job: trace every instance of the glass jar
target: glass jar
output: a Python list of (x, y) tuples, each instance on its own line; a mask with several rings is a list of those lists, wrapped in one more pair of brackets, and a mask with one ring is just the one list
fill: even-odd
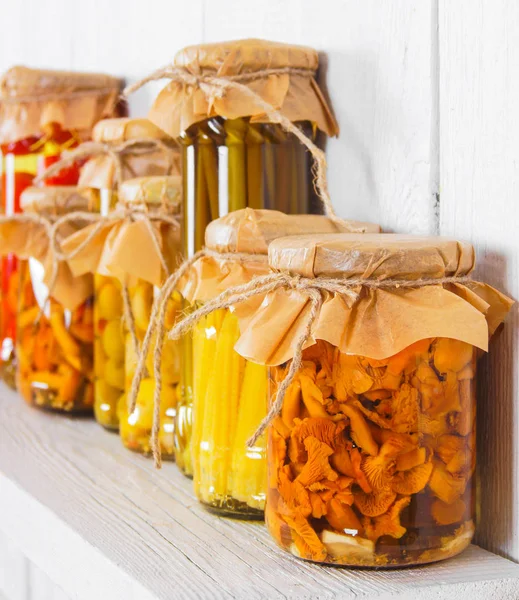
[[(188, 85), (174, 80), (160, 93), (148, 117), (181, 144), (184, 188), (184, 255), (190, 257), (203, 246), (205, 229), (209, 222), (230, 212), (248, 207), (256, 209), (275, 209), (295, 214), (309, 212), (311, 203), (312, 191), (311, 156), (294, 134), (287, 134), (279, 124), (269, 122), (255, 100), (255, 95), (276, 107), (312, 141), (318, 129), (328, 135), (336, 135), (338, 127), (314, 78), (318, 65), (318, 55), (314, 49), (261, 40), (240, 40), (187, 47), (177, 53), (174, 60), (175, 68), (193, 76), (207, 75), (221, 79), (244, 77), (239, 89), (228, 89), (224, 95), (213, 94), (204, 84)], [(182, 341), (183, 364), (176, 424), (175, 450), (177, 465), (188, 477), (193, 475), (191, 448), (193, 389), (193, 344), (187, 335)], [(183, 311), (192, 310), (186, 303)]]
[[(197, 321), (189, 338), (192, 345), (192, 364), (186, 367), (193, 372), (192, 440), (189, 446), (182, 430), (176, 436), (192, 451), (183, 453), (184, 462), (192, 461), (194, 487), (198, 498), (208, 509), (223, 515), (246, 518), (263, 518), (266, 493), (266, 438), (262, 435), (251, 449), (246, 444), (266, 414), (268, 401), (268, 368), (243, 359), (234, 349), (239, 337), (238, 313), (234, 309), (217, 309)], [(269, 243), (280, 235), (353, 230), (379, 232), (379, 226), (351, 221), (336, 222), (324, 216), (312, 215), (289, 215), (276, 211), (245, 208), (231, 213), (212, 222), (206, 229), (205, 243), (211, 253), (196, 260), (180, 285), (180, 292), (198, 308), (233, 286), (246, 284), (256, 277), (270, 274), (267, 255)]]
[(504, 319), (513, 302), (491, 287), (468, 278), (476, 263), (472, 245), (451, 238), (348, 233), (298, 235), (275, 239), (268, 248), (269, 284), (276, 289), (236, 307), (242, 333), (234, 348), (240, 355), (259, 364), (270, 365), (269, 399), (278, 410), (271, 416), (267, 442), (268, 486), (265, 517), (270, 533), (281, 547), (297, 557), (321, 563), (369, 567), (396, 567), (432, 562), (456, 555), (471, 543), (475, 525), (476, 357), (488, 348), (489, 338)]
[[(100, 215), (107, 216), (118, 202), (118, 187), (122, 182), (136, 177), (155, 176), (166, 176), (179, 173), (179, 159), (177, 147), (169, 137), (147, 119), (121, 118), (102, 119), (93, 129), (93, 141), (112, 149), (112, 154), (103, 153), (89, 159), (81, 171), (79, 182), (80, 187), (89, 188), (98, 195)], [(95, 393), (94, 414), (98, 423), (110, 430), (119, 430), (119, 406), (124, 403), (125, 378), (124, 374), (125, 350), (123, 319), (122, 291), (120, 281), (115, 277), (110, 277), (105, 274), (95, 273), (94, 280), (96, 301), (94, 307), (96, 335), (95, 342)], [(138, 142), (136, 146), (127, 145), (133, 141)], [(140, 443), (131, 443), (137, 449)], [(117, 179), (119, 171), (122, 181)], [(117, 159), (120, 165), (114, 164)]]
[[(303, 365), (288, 389), (282, 412), (269, 431), (269, 482), (266, 518), (269, 530), (278, 544), (296, 556), (313, 561), (352, 566), (397, 566), (432, 562), (455, 555), (469, 545), (474, 532), (475, 510), (475, 397), (476, 349), (467, 343), (447, 338), (433, 338), (418, 341), (392, 357), (380, 360), (341, 353), (334, 345), (321, 340), (303, 352)], [(271, 368), (271, 388), (273, 395), (289, 364)]]
[[(121, 81), (107, 75), (34, 69), (17, 66), (4, 73), (0, 81), (0, 166), (2, 179), (0, 193), (0, 209), (4, 215), (12, 215), (20, 212), (20, 196), (23, 190), (31, 184), (35, 175), (40, 174), (58, 159), (62, 152), (76, 146), (79, 141), (90, 136), (91, 128), (100, 118), (113, 114), (116, 108)], [(2, 257), (1, 295), (2, 311), (2, 321), (0, 325), (0, 367), (4, 380), (13, 388), (15, 377), (15, 340), (16, 336), (15, 299), (19, 281), (18, 264), (15, 255), (7, 254)], [(61, 170), (56, 176), (44, 181), (44, 185), (76, 185), (78, 176), (77, 164)]]
[[(22, 192), (31, 185), (34, 177), (44, 171), (53, 161), (57, 160), (62, 152), (77, 145), (78, 139), (74, 132), (65, 131), (56, 123), (46, 126), (45, 132), (38, 136), (33, 136), (0, 145), (1, 157), (1, 200), (0, 207), (2, 214), (9, 216), (20, 213), (20, 197)], [(0, 355), (2, 378), (10, 387), (15, 388), (16, 297), (19, 284), (18, 259), (12, 254), (7, 254), (1, 258), (1, 274), (2, 319), (0, 323)], [(79, 172), (76, 166), (64, 170), (51, 179), (45, 181), (45, 185), (74, 185), (77, 181)]]
[[(49, 289), (47, 285), (49, 263), (38, 242), (26, 253), (30, 256), (19, 263), (20, 290), (18, 299), (16, 348), (17, 360), (16, 380), (18, 389), (27, 403), (40, 408), (69, 413), (91, 413), (93, 405), (93, 342), (94, 338), (92, 284), (89, 278), (71, 279), (66, 265), (60, 265), (56, 285), (49, 298)], [(28, 188), (22, 196), (22, 210), (35, 212), (50, 219), (64, 214), (69, 210), (87, 210), (89, 200), (77, 193), (77, 189), (64, 186), (42, 188)]]
[(246, 518), (263, 518), (266, 492), (266, 445), (264, 437), (260, 438), (253, 448), (247, 448), (246, 442), (253, 433), (266, 413), (267, 397), (267, 368), (245, 360), (233, 350), (239, 337), (238, 318), (228, 309), (220, 309), (201, 319), (195, 326), (192, 338), (194, 363), (193, 411), (195, 415), (192, 432), (192, 457), (194, 469), (194, 489), (199, 500), (207, 507), (221, 514)]
[[(96, 273), (95, 319), (97, 335), (96, 344), (96, 385), (104, 395), (96, 395), (96, 413), (102, 425), (115, 414), (114, 427), (118, 427), (123, 444), (128, 448), (146, 455), (151, 453), (150, 441), (153, 419), (155, 382), (152, 351), (147, 359), (145, 376), (141, 382), (135, 410), (128, 414), (127, 399), (137, 365), (137, 351), (124, 306), (123, 293), (127, 292), (136, 341), (140, 349), (149, 325), (154, 301), (165, 275), (162, 261), (156, 252), (157, 246), (143, 220), (138, 218), (138, 212), (159, 217), (162, 212), (170, 218), (179, 213), (181, 204), (181, 176), (151, 176), (131, 179), (123, 182), (118, 190), (119, 201), (127, 207), (136, 209), (136, 217), (130, 221), (124, 216), (113, 222), (113, 228), (107, 237), (107, 252), (103, 252), (100, 263), (90, 266)], [(180, 368), (179, 346), (176, 342), (167, 340), (163, 345), (162, 376), (161, 428), (159, 439), (164, 458), (173, 459), (173, 432)], [(177, 228), (165, 221), (151, 220), (150, 225), (158, 237), (163, 259), (171, 272), (180, 259), (180, 220)], [(181, 296), (177, 293), (170, 298), (166, 313), (166, 326), (172, 327), (181, 305)], [(83, 262), (83, 257), (79, 256), (79, 263)]]

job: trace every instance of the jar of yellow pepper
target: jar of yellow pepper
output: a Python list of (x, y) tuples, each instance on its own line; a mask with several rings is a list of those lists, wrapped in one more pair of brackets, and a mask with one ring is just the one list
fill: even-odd
[[(79, 156), (91, 156), (80, 172), (79, 186), (91, 189), (97, 195), (100, 214), (107, 217), (118, 202), (118, 188), (124, 181), (138, 177), (178, 175), (180, 171), (180, 157), (177, 145), (162, 131), (146, 118), (112, 118), (100, 121), (93, 130), (93, 142), (79, 147), (76, 152), (69, 153), (66, 161), (73, 161)], [(122, 328), (123, 305), (120, 281), (106, 273), (99, 271), (94, 274), (96, 326), (106, 322), (106, 334), (97, 330), (95, 341), (95, 391), (94, 412), (96, 420), (106, 428), (115, 430), (119, 429), (118, 402), (124, 391), (124, 364), (125, 358)], [(109, 346), (111, 360), (107, 361), (105, 346)]]
[[(35, 220), (31, 222), (13, 222), (8, 237), (12, 250), (20, 259), (20, 283), (17, 320), (17, 388), (28, 403), (41, 408), (71, 413), (91, 412), (93, 404), (93, 332), (92, 280), (90, 276), (74, 278), (66, 264), (57, 260), (55, 244), (59, 244), (60, 239), (83, 225), (81, 221), (70, 221), (61, 227), (56, 240), (49, 239), (50, 228)], [(21, 203), (24, 213), (43, 219), (49, 224), (70, 212), (90, 210), (93, 199), (68, 185), (42, 188), (31, 187), (22, 192)]]
[[(181, 176), (138, 177), (122, 182), (118, 192), (118, 204), (105, 218), (101, 229), (94, 223), (66, 239), (62, 245), (65, 253), (70, 254), (69, 265), (76, 275), (89, 272), (104, 276), (98, 280), (94, 302), (96, 403), (103, 415), (116, 411), (122, 441), (128, 448), (146, 454), (150, 453), (150, 437), (153, 413), (154, 371), (152, 358), (146, 364), (146, 375), (142, 383), (134, 412), (128, 415), (126, 393), (132, 381), (140, 347), (149, 324), (156, 291), (166, 274), (174, 270), (180, 259)], [(173, 428), (180, 368), (178, 344), (168, 341), (163, 346), (162, 382), (162, 426), (159, 438), (165, 458), (173, 458)], [(180, 307), (180, 297), (178, 293), (169, 300), (166, 322), (171, 326)]]
[[(318, 62), (318, 53), (311, 48), (254, 39), (190, 46), (178, 52), (171, 69), (156, 74), (156, 78), (164, 77), (173, 79), (157, 98), (148, 117), (181, 144), (184, 191), (183, 232), (183, 250), (186, 257), (190, 257), (203, 246), (206, 227), (211, 221), (232, 211), (249, 207), (255, 209), (275, 209), (294, 214), (310, 212), (313, 194), (311, 164), (312, 157), (298, 138), (268, 117), (258, 100), (279, 111), (310, 140), (314, 140), (317, 129), (329, 136), (338, 134), (338, 127), (315, 79)], [(193, 351), (190, 337), (181, 342), (186, 347), (177, 420), (177, 464), (186, 475), (193, 475), (186, 443), (191, 428), (190, 415), (194, 386), (191, 359)], [(233, 84), (233, 88), (221, 87)]]
[[(23, 191), (32, 184), (33, 178), (59, 159), (61, 153), (77, 146), (82, 140), (90, 137), (92, 127), (101, 118), (115, 113), (121, 81), (108, 75), (44, 70), (17, 66), (8, 70), (0, 79), (0, 211), (8, 217), (21, 212), (20, 198)], [(1, 292), (2, 319), (0, 325), (0, 366), (4, 381), (14, 388), (15, 372), (16, 309), (19, 275), (17, 258), (10, 253), (2, 257)], [(78, 165), (71, 165), (45, 181), (49, 185), (76, 185), (79, 174)]]
[(268, 445), (268, 483), (266, 521), (271, 534), (282, 548), (303, 559), (339, 565), (381, 567), (429, 563), (453, 556), (468, 546), (474, 533), (475, 507), (475, 383), (477, 355), (488, 348), (488, 339), (513, 303), (492, 287), (468, 279), (475, 262), (473, 247), (457, 240), (396, 235), (329, 234), (287, 237), (275, 240), (269, 247), (269, 266), (278, 274), (268, 282), (278, 288), (261, 295), (262, 277), (253, 282), (258, 291), (239, 309), (246, 314), (236, 351), (259, 365), (270, 365), (271, 406)]
[[(201, 318), (194, 327), (192, 338), (192, 355), (188, 357), (193, 370), (193, 404), (183, 408), (192, 411), (192, 431), (176, 430), (177, 452), (182, 449), (182, 463), (192, 465), (195, 494), (207, 508), (221, 514), (249, 518), (263, 518), (266, 490), (266, 446), (264, 438), (260, 438), (253, 448), (246, 448), (246, 442), (266, 415), (268, 379), (267, 367), (247, 361), (233, 350), (239, 336), (238, 318), (235, 310), (219, 309)], [(267, 254), (269, 242), (280, 236), (307, 232), (380, 231), (376, 225), (351, 221), (334, 221), (327, 217), (314, 215), (287, 215), (273, 210), (255, 210), (248, 208), (236, 211), (211, 223), (206, 230), (206, 254), (197, 259), (185, 275), (179, 289), (191, 305), (204, 305), (223, 291), (233, 286), (248, 283), (256, 277), (269, 273)]]

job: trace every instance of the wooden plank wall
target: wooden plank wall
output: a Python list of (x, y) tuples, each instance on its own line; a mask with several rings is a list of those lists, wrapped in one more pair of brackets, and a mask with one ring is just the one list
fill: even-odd
[[(518, 233), (519, 157), (519, 81), (517, 77), (519, 66), (519, 4), (513, 0), (459, 0), (455, 2), (440, 0), (439, 14), (440, 84), (439, 93), (440, 129), (440, 232), (472, 241), (478, 250), (478, 276), (519, 300), (519, 238)], [(491, 354), (481, 362), (479, 406), (479, 455), (481, 490), (481, 511), (478, 540), (482, 546), (519, 561), (519, 489), (518, 370), (517, 366), (518, 312), (515, 306), (504, 330), (491, 343)]]
[[(480, 275), (518, 298), (516, 207), (518, 150), (517, 87), (519, 8), (513, 0), (437, 0), (381, 2), (377, 0), (263, 0), (262, 4), (238, 0), (147, 0), (47, 0), (0, 0), (4, 28), (0, 37), (0, 72), (17, 63), (46, 67), (107, 71), (125, 77), (129, 83), (171, 60), (176, 50), (187, 44), (243, 37), (260, 37), (311, 45), (322, 53), (321, 81), (330, 98), (341, 127), (341, 135), (327, 144), (330, 187), (339, 214), (379, 222), (386, 231), (453, 234), (473, 241), (479, 250)], [(519, 561), (519, 526), (515, 506), (518, 486), (517, 375), (515, 364), (517, 313), (493, 347), (493, 357), (483, 363), (483, 390), (493, 401), (480, 409), (483, 506), (480, 542)], [(161, 84), (156, 83), (137, 93), (130, 105), (132, 115), (144, 115)]]

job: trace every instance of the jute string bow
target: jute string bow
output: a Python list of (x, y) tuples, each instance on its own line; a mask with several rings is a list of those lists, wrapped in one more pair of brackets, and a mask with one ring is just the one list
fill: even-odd
[(273, 75), (299, 75), (310, 78), (315, 76), (315, 70), (289, 67), (274, 69), (269, 69), (236, 75), (222, 76), (207, 74), (194, 75), (186, 69), (170, 65), (158, 70), (141, 80), (127, 87), (123, 92), (123, 96), (126, 97), (150, 81), (168, 79), (201, 89), (210, 101), (224, 96), (227, 90), (233, 89), (249, 96), (264, 113), (270, 122), (279, 124), (285, 131), (293, 135), (309, 150), (314, 160), (313, 172), (315, 189), (324, 206), (325, 214), (335, 221), (340, 221), (333, 208), (329, 194), (326, 174), (327, 164), (324, 152), (291, 121), (277, 109), (248, 87), (242, 82), (264, 78)]
[[(169, 161), (167, 173), (171, 173), (174, 165), (174, 150), (161, 140), (152, 138), (135, 138), (116, 145), (92, 141), (83, 143), (76, 149), (67, 151), (60, 160), (55, 163), (33, 180), (35, 184), (41, 183), (46, 179), (58, 174), (62, 169), (84, 159), (91, 158), (96, 156), (107, 155), (112, 159), (114, 166), (114, 188), (118, 188), (123, 181), (123, 162), (124, 156), (128, 154), (138, 155), (145, 155), (157, 150), (162, 150)], [(134, 172), (132, 176), (137, 176)]]

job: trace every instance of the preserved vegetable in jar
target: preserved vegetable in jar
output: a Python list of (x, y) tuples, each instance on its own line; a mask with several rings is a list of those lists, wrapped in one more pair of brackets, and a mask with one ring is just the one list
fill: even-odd
[[(266, 518), (269, 531), (280, 546), (300, 558), (323, 563), (352, 566), (387, 567), (429, 563), (456, 555), (469, 545), (475, 528), (476, 502), (474, 485), (476, 418), (475, 389), (476, 357), (488, 348), (488, 339), (503, 319), (513, 302), (490, 286), (467, 279), (474, 266), (474, 249), (468, 244), (452, 239), (365, 233), (294, 236), (276, 239), (269, 247), (269, 266), (276, 272), (267, 279), (274, 291), (261, 292), (262, 277), (252, 282), (259, 294), (235, 305), (242, 333), (234, 348), (242, 356), (261, 365), (270, 365), (270, 397)], [(259, 427), (250, 443), (263, 431)], [(243, 297), (249, 291), (242, 285)]]
[[(473, 477), (476, 464), (475, 441), (475, 394), (476, 348), (464, 342), (447, 338), (430, 338), (419, 341), (385, 360), (341, 353), (334, 345), (321, 340), (303, 352), (303, 365), (286, 393), (282, 414), (275, 422), (270, 433), (269, 485), (267, 519), (270, 531), (281, 546), (303, 558), (340, 564), (366, 566), (387, 566), (431, 562), (455, 555), (469, 545), (474, 532), (476, 498)], [(286, 366), (272, 367), (272, 388), (285, 376)]]
[[(194, 326), (191, 339), (193, 347), (193, 403), (191, 452), (185, 460), (192, 460), (194, 488), (198, 498), (208, 508), (221, 514), (249, 518), (263, 518), (266, 490), (266, 443), (263, 437), (251, 448), (247, 448), (246, 441), (255, 431), (267, 412), (268, 380), (267, 367), (247, 361), (234, 351), (234, 347), (239, 338), (238, 318), (234, 311), (227, 309), (218, 309), (201, 317)], [(229, 287), (250, 282), (255, 277), (269, 273), (267, 258), (268, 244), (276, 237), (306, 232), (379, 231), (379, 227), (371, 224), (348, 221), (335, 222), (327, 217), (312, 215), (286, 215), (277, 211), (248, 209), (231, 213), (211, 223), (206, 230), (206, 246), (209, 253), (199, 258), (187, 272), (179, 289), (190, 303), (200, 306)], [(177, 432), (178, 439), (185, 432)]]
[[(174, 74), (164, 73), (173, 79), (157, 98), (149, 114), (150, 119), (180, 143), (182, 150), (184, 201), (183, 251), (187, 258), (202, 248), (206, 226), (213, 220), (235, 210), (246, 208), (279, 210), (294, 214), (310, 212), (313, 191), (310, 154), (293, 132), (287, 132), (280, 124), (269, 119), (258, 100), (279, 111), (311, 141), (318, 130), (329, 136), (338, 134), (337, 125), (315, 79), (318, 62), (318, 53), (310, 48), (260, 40), (239, 40), (229, 42), (191, 46), (179, 51), (174, 60)], [(175, 442), (176, 463), (186, 475), (192, 476), (192, 463), (190, 455), (191, 415), (193, 396), (193, 349), (190, 336), (182, 340), (183, 363)], [(239, 87), (214, 89), (202, 81), (204, 77), (218, 79), (220, 86), (234, 85)]]
[[(89, 135), (90, 129), (99, 118), (113, 112), (120, 82), (115, 78), (97, 75), (28, 69), (23, 67), (14, 67), (5, 73), (0, 82), (0, 108), (1, 194), (0, 211), (8, 217), (20, 212), (20, 198), (22, 191), (32, 184), (34, 177), (58, 160), (62, 152), (75, 147), (84, 137)], [(15, 381), (16, 297), (19, 284), (18, 261), (12, 253), (2, 256), (1, 272), (2, 321), (0, 327), (0, 360), (2, 375), (5, 382), (14, 387)], [(78, 165), (72, 164), (44, 181), (44, 185), (76, 185), (79, 173)], [(81, 90), (85, 96), (70, 96)]]
[[(105, 217), (116, 208), (118, 199), (118, 188), (125, 181), (136, 177), (177, 175), (180, 169), (178, 148), (171, 138), (146, 119), (113, 118), (100, 121), (93, 129), (93, 143), (82, 144), (76, 151), (76, 156), (91, 156), (80, 172), (79, 186), (90, 190), (97, 195), (100, 214)], [(125, 385), (124, 381), (125, 347), (123, 327), (123, 306), (121, 285), (117, 277), (111, 277), (106, 273), (95, 273), (94, 280), (96, 301), (94, 307), (96, 332), (94, 348), (95, 392), (94, 412), (96, 420), (107, 429), (119, 430), (119, 414), (118, 405), (123, 401)], [(66, 159), (67, 163), (75, 160), (75, 153), (69, 153)]]
[[(28, 403), (41, 408), (71, 413), (91, 412), (93, 404), (92, 366), (93, 362), (93, 314), (91, 277), (73, 278), (66, 264), (60, 262), (54, 285), (52, 245), (41, 223), (21, 223), (16, 253), (20, 258), (20, 286), (17, 319), (17, 386), (22, 396)], [(22, 195), (21, 203), (24, 212), (35, 213), (51, 222), (68, 211), (87, 210), (92, 200), (78, 193), (77, 188), (65, 186), (42, 188), (28, 187)], [(63, 225), (64, 231), (77, 229), (81, 225), (72, 221)]]
[[(111, 417), (119, 428), (122, 441), (128, 448), (149, 455), (155, 384), (152, 357), (147, 361), (145, 378), (134, 410), (128, 415), (127, 390), (132, 381), (141, 346), (150, 321), (156, 291), (166, 275), (177, 265), (180, 258), (180, 236), (181, 176), (140, 177), (124, 181), (118, 189), (118, 203), (109, 214), (101, 236), (95, 222), (69, 237), (62, 244), (63, 251), (70, 256), (68, 263), (74, 275), (95, 273), (96, 291), (94, 304), (95, 340), (96, 412), (99, 422), (107, 427)], [(162, 404), (164, 416), (160, 439), (164, 454), (168, 459), (173, 457), (173, 423), (176, 405), (180, 366), (178, 344), (168, 340), (164, 345)], [(180, 307), (180, 298), (177, 293), (170, 299), (166, 316), (167, 322), (172, 324)]]

